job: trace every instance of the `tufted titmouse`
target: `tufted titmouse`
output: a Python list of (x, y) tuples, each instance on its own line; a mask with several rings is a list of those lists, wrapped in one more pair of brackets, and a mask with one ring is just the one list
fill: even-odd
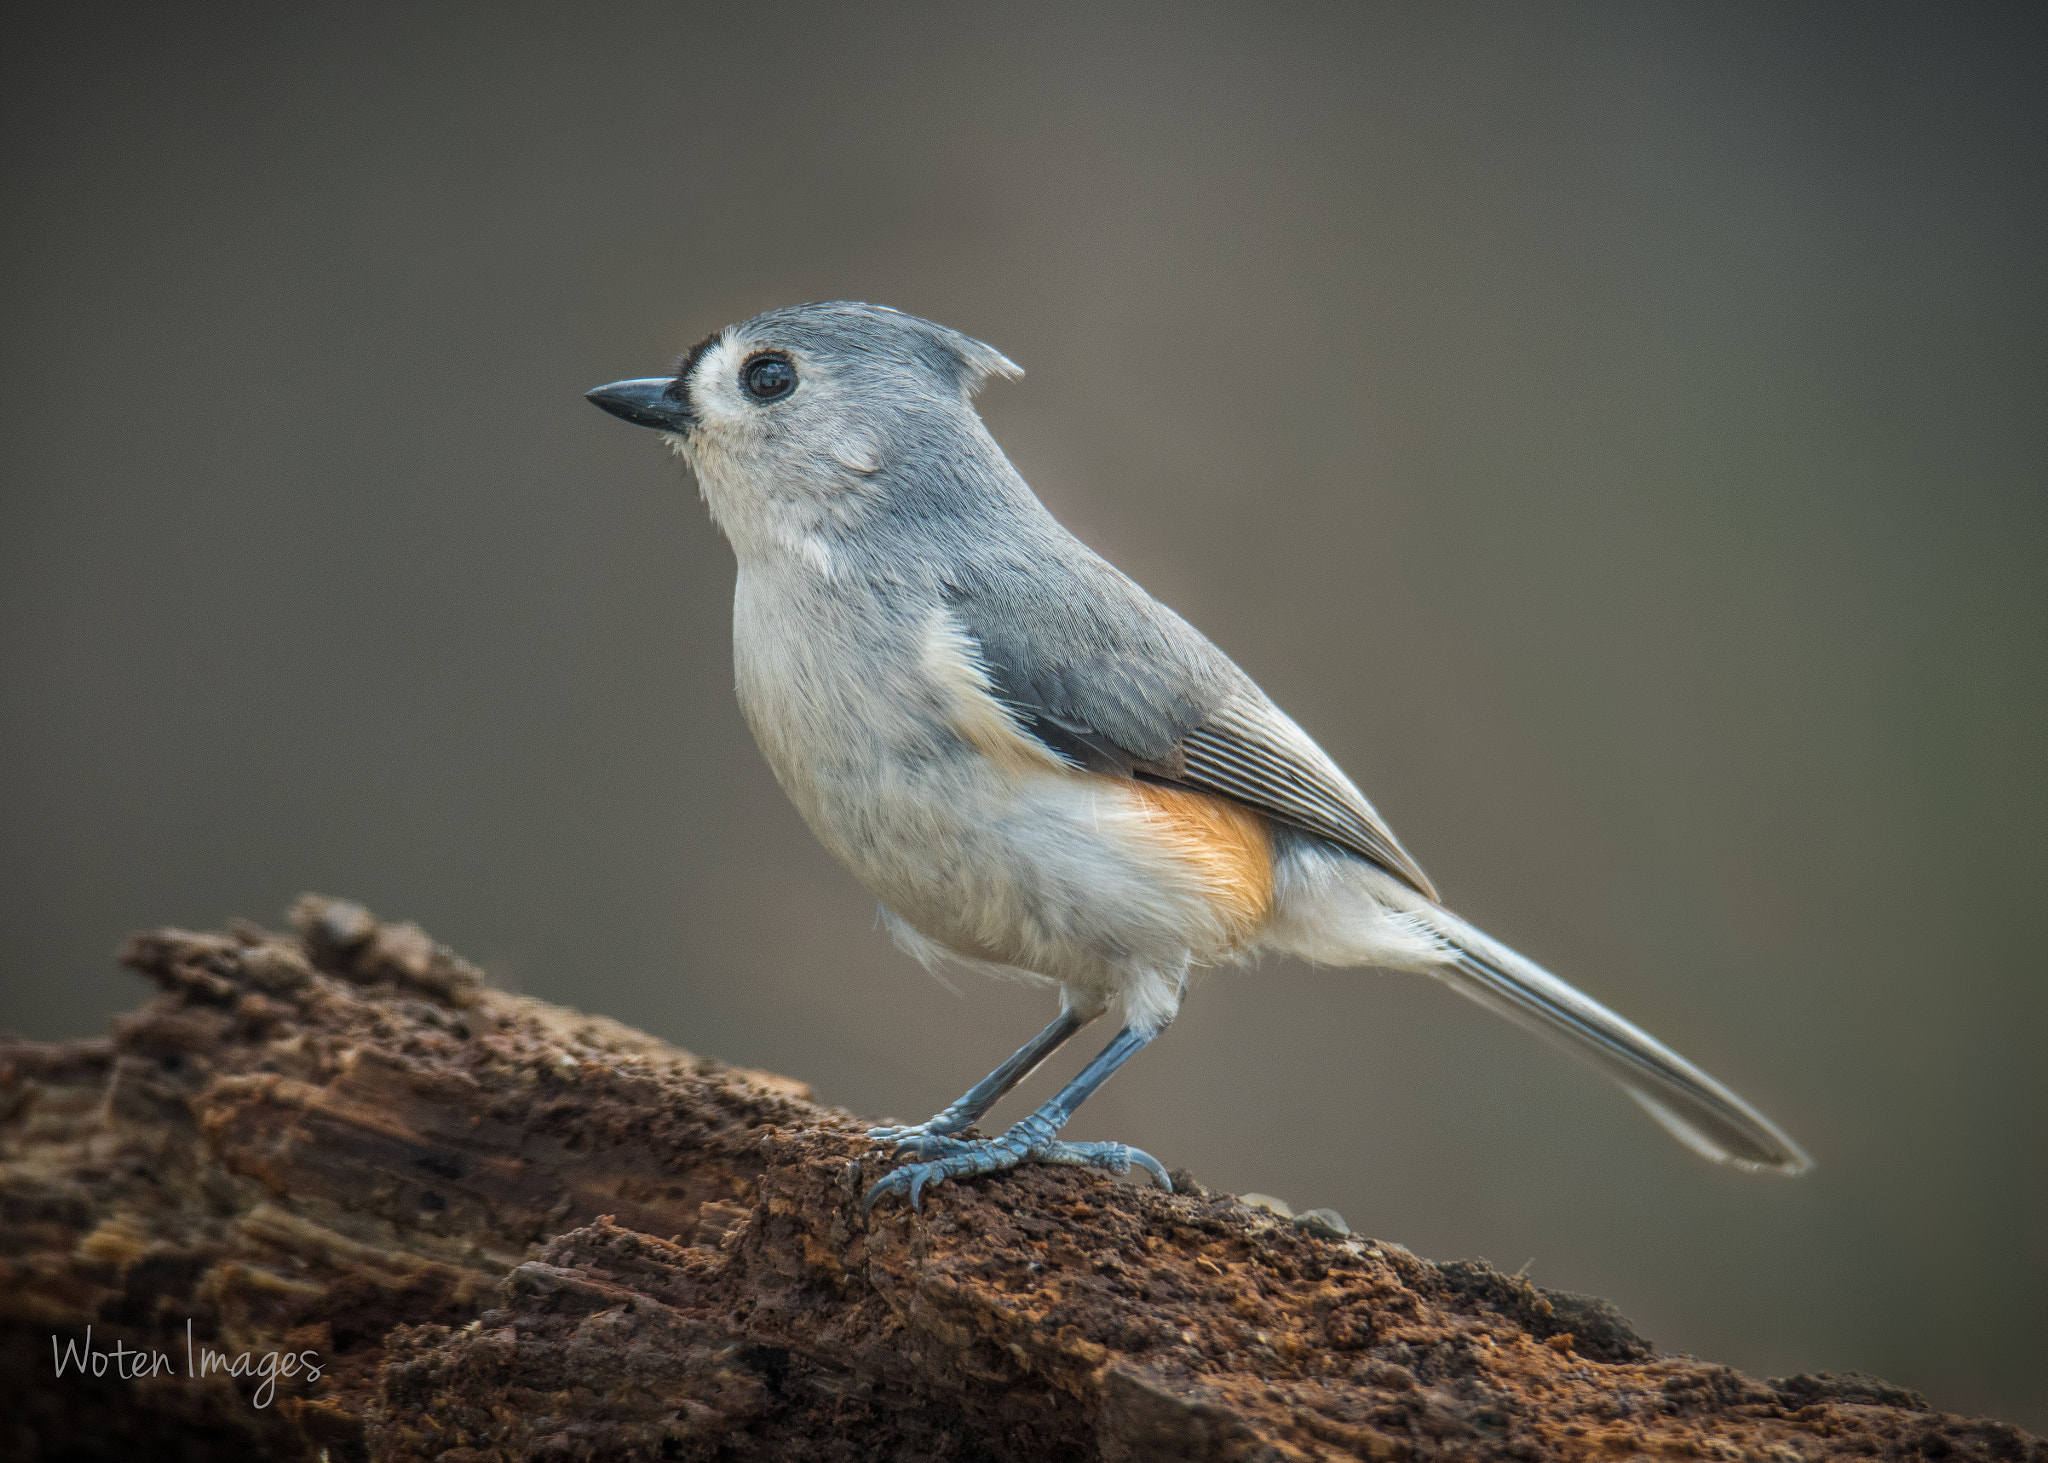
[[(1607, 1073), (1677, 1139), (1709, 1159), (1796, 1175), (1811, 1164), (1792, 1139), (1734, 1093), (1638, 1029), (1441, 906), (1429, 880), (1345, 774), (1226, 655), (1053, 520), (990, 436), (969, 399), (986, 376), (1023, 374), (998, 351), (946, 327), (886, 308), (840, 301), (773, 311), (705, 338), (665, 377), (619, 381), (587, 393), (605, 411), (660, 431), (689, 466), (738, 559), (734, 635), (738, 698), (768, 764), (817, 837), (879, 898), (896, 941), (925, 963), (950, 959), (1057, 986), (1062, 1005), (1051, 1026), (925, 1124), (872, 1131), (916, 1158), (872, 1187), (866, 1203), (1034, 1159), (1167, 1175), (1152, 1156), (1119, 1143), (1062, 1143), (1056, 1134), (1087, 1096), (1174, 1018), (1192, 966), (1232, 963), (1269, 949), (1324, 964), (1420, 971), (1567, 1047)], [(1115, 1004), (1124, 1016), (1116, 1038), (1050, 1101), (993, 1140), (959, 1136), (1061, 1044)]]

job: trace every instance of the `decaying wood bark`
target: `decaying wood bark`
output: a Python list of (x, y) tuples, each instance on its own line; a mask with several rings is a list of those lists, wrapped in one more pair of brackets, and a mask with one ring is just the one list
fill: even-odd
[[(490, 990), (480, 973), (409, 925), (381, 925), (357, 906), (309, 897), (294, 914), (297, 935), (162, 932), (133, 939), (124, 958), (166, 990), (102, 1041), (0, 1045), (0, 1453), (19, 1458), (864, 1459), (1696, 1458), (1806, 1463), (1838, 1455), (2048, 1461), (2048, 1445), (2009, 1426), (1930, 1412), (1917, 1396), (1861, 1376), (1758, 1381), (1694, 1359), (1659, 1355), (1605, 1303), (1546, 1291), (1474, 1263), (1431, 1264), (1392, 1244), (1319, 1235), (1223, 1196), (1159, 1194), (1075, 1171), (1038, 1169), (929, 1193), (921, 1217), (890, 1204), (864, 1224), (857, 1200), (889, 1160), (848, 1113), (813, 1106), (802, 1084), (692, 1056), (611, 1022)], [(142, 1352), (147, 1377), (92, 1374), (86, 1329), (98, 1354)], [(210, 1355), (253, 1375), (187, 1375)], [(290, 1355), (294, 1372), (263, 1379), (264, 1359)]]

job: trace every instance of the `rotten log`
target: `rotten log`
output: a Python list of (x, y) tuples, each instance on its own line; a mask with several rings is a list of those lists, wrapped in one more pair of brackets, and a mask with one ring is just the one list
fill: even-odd
[[(309, 896), (294, 912), (295, 934), (162, 932), (133, 938), (122, 958), (165, 990), (100, 1041), (0, 1044), (0, 1448), (8, 1458), (511, 1459), (1584, 1459), (1644, 1456), (1807, 1463), (1837, 1457), (2048, 1463), (2048, 1444), (2008, 1425), (1932, 1412), (1917, 1395), (1858, 1375), (1762, 1380), (1652, 1347), (1607, 1303), (1543, 1289), (1475, 1262), (1439, 1263), (1200, 1190), (1169, 1196), (1081, 1171), (1038, 1167), (928, 1193), (922, 1215), (888, 1204), (864, 1222), (858, 1199), (891, 1160), (850, 1113), (816, 1106), (801, 1083), (691, 1055), (610, 1021), (490, 989), (481, 973), (410, 925), (381, 924), (356, 905)], [(89, 1357), (129, 1356), (95, 1376)]]

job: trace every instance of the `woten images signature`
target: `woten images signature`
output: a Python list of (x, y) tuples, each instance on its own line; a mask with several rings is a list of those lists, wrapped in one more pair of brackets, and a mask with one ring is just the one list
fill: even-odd
[[(197, 1380), (213, 1376), (260, 1379), (250, 1399), (255, 1408), (266, 1408), (273, 1399), (279, 1378), (317, 1382), (322, 1374), (317, 1352), (311, 1351), (228, 1354), (193, 1340), (191, 1319), (186, 1326), (186, 1376)], [(111, 1372), (117, 1377), (129, 1380), (177, 1374), (172, 1354), (145, 1348), (129, 1348), (118, 1340), (111, 1352), (94, 1346), (89, 1324), (82, 1342), (66, 1339), (59, 1350), (59, 1337), (52, 1335), (54, 1373), (61, 1378), (69, 1371), (100, 1378)]]

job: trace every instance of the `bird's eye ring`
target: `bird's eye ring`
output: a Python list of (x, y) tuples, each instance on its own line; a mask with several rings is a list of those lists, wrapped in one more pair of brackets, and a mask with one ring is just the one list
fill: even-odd
[(740, 383), (744, 391), (757, 402), (768, 403), (788, 396), (797, 386), (796, 372), (790, 358), (780, 353), (765, 353), (751, 358), (743, 367), (740, 374)]

